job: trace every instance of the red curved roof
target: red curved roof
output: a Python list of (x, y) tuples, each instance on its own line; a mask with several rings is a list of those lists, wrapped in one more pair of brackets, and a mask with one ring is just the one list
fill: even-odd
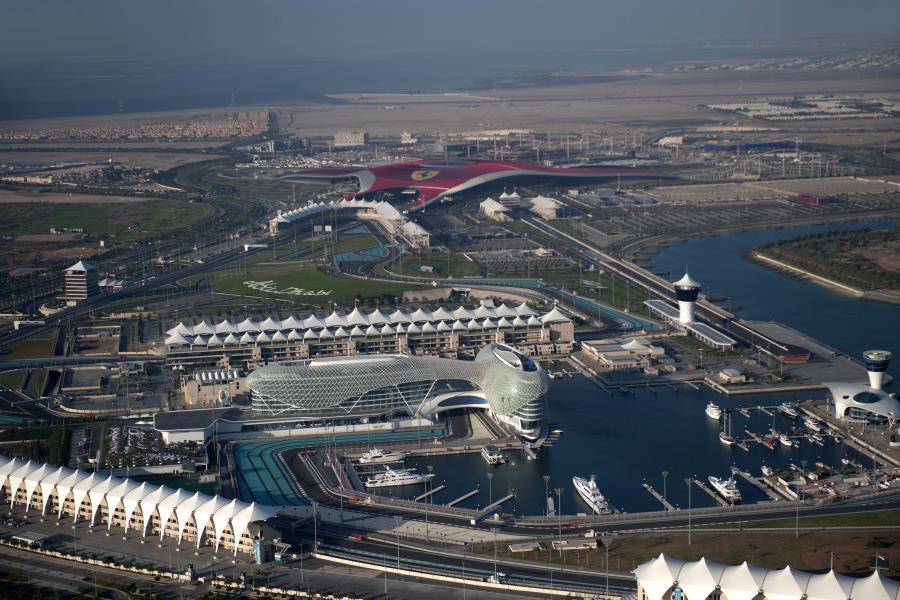
[(293, 174), (305, 177), (327, 178), (354, 177), (360, 180), (360, 189), (358, 193), (364, 195), (375, 191), (415, 189), (419, 192), (415, 206), (423, 206), (446, 195), (463, 191), (488, 182), (519, 176), (540, 176), (594, 179), (608, 177), (658, 177), (663, 175), (646, 169), (619, 167), (551, 167), (514, 162), (474, 160), (443, 163), (436, 161), (419, 160), (364, 168), (351, 167), (314, 169)]

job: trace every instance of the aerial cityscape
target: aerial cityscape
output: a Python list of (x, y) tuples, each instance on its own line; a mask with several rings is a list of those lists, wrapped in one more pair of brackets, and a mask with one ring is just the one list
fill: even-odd
[(546, 2), (238, 2), (72, 3), (49, 0), (5, 6), (0, 39), (0, 598), (206, 598), (425, 599), (582, 598), (609, 600), (900, 600), (900, 153), (900, 4), (822, 1)]

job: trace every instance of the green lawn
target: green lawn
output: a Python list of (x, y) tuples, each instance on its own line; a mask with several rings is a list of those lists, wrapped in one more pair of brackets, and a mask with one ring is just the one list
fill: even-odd
[(25, 373), (24, 371), (18, 371), (16, 372), (8, 372), (0, 374), (0, 385), (4, 386), (11, 389), (18, 390), (20, 389), (24, 379)]
[(56, 331), (38, 336), (32, 337), (15, 345), (7, 352), (0, 355), (0, 360), (13, 360), (31, 358), (47, 357), (52, 356), (56, 338)]
[(468, 259), (461, 253), (455, 252), (450, 253), (449, 272), (448, 271), (448, 257), (446, 252), (433, 250), (426, 250), (419, 255), (415, 254), (406, 256), (391, 269), (396, 273), (424, 277), (429, 277), (428, 273), (421, 272), (420, 266), (425, 265), (434, 267), (436, 274), (442, 277), (454, 277), (475, 276), (479, 275), (479, 265), (475, 262)]
[[(889, 510), (870, 513), (863, 513), (814, 517), (801, 517), (800, 523), (801, 527), (853, 527), (857, 526), (864, 527), (893, 527), (900, 526), (900, 510)], [(779, 520), (758, 522), (743, 525), (746, 528), (796, 528), (796, 519), (783, 519)]]
[(417, 285), (397, 284), (328, 275), (316, 269), (266, 268), (253, 269), (246, 275), (233, 276), (216, 282), (215, 287), (217, 291), (250, 297), (258, 297), (293, 301), (297, 303), (323, 305), (333, 302), (345, 305), (351, 304), (355, 299), (392, 301), (406, 290), (419, 289)]
[(108, 235), (120, 241), (130, 241), (161, 232), (181, 228), (207, 215), (210, 209), (206, 205), (173, 200), (152, 200), (106, 204), (0, 204), (0, 235), (45, 234), (51, 227), (82, 228), (86, 234), (99, 235)]

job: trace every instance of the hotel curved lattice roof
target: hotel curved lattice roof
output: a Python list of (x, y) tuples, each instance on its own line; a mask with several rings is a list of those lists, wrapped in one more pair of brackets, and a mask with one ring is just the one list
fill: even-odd
[[(478, 386), (493, 411), (508, 416), (545, 395), (549, 385), (546, 373), (528, 358), (502, 344), (491, 344), (481, 349), (473, 361), (429, 357), (394, 355), (310, 360), (276, 364), (260, 368), (249, 375), (247, 385), (253, 394), (255, 403), (269, 401), (285, 410), (313, 411), (334, 408), (376, 390), (391, 389), (420, 382), (465, 381)], [(406, 406), (411, 413), (419, 412), (420, 406)]]
[[(211, 518), (215, 524), (216, 536), (213, 542), (217, 548), (229, 524), (236, 540), (241, 538), (251, 523), (264, 521), (276, 515), (275, 508), (196, 492), (192, 493), (127, 478), (105, 475), (32, 461), (0, 456), (0, 488), (6, 492), (12, 506), (18, 493), (24, 491), (26, 502), (30, 504), (36, 491), (40, 489), (43, 507), (41, 512), (46, 513), (51, 495), (56, 494), (60, 501), (58, 519), (63, 517), (64, 500), (71, 497), (78, 514), (86, 502), (90, 503), (91, 515), (95, 518), (103, 503), (107, 505), (109, 513), (107, 527), (111, 527), (114, 511), (121, 506), (126, 516), (126, 531), (132, 515), (139, 507), (143, 515), (158, 513), (161, 522), (166, 522), (173, 513), (178, 521), (179, 543), (186, 526), (193, 518), (198, 532), (203, 530)], [(145, 519), (143, 535), (147, 534), (150, 519)], [(202, 537), (197, 536), (198, 548)]]
[(897, 582), (883, 577), (876, 571), (870, 576), (859, 578), (848, 577), (832, 571), (822, 574), (813, 574), (787, 567), (779, 570), (765, 569), (744, 563), (736, 566), (725, 566), (702, 558), (697, 561), (685, 562), (661, 554), (656, 558), (639, 566), (633, 571), (648, 600), (663, 600), (675, 586), (679, 587), (688, 599), (705, 598), (718, 588), (727, 600), (752, 600), (760, 598), (767, 600), (798, 600), (802, 598), (809, 600), (846, 600), (850, 598), (864, 598), (868, 600), (895, 600), (900, 594), (900, 586)]

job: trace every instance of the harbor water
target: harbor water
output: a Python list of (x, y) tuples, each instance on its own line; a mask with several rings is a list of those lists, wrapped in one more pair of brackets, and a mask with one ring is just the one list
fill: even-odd
[[(491, 468), (479, 455), (418, 457), (407, 462), (423, 471), (433, 464), (435, 486), (446, 484), (447, 488), (433, 495), (433, 502), (445, 503), (479, 486), (482, 492), (458, 505), (465, 507), (485, 506), (491, 494), (495, 500), (513, 490), (516, 496), (503, 510), (517, 514), (542, 514), (546, 508), (543, 475), (551, 476), (548, 487), (555, 501), (554, 488), (562, 488), (561, 504), (564, 515), (588, 511), (587, 507), (576, 495), (570, 479), (596, 473), (599, 487), (616, 508), (629, 512), (661, 509), (660, 503), (641, 487), (644, 480), (663, 494), (663, 469), (669, 472), (664, 490), (670, 503), (686, 508), (689, 494), (684, 478), (695, 477), (705, 482), (708, 475), (727, 477), (733, 464), (758, 477), (762, 464), (784, 468), (807, 460), (809, 469), (818, 461), (840, 469), (843, 456), (868, 466), (868, 459), (827, 437), (823, 447), (801, 438), (798, 449), (778, 445), (774, 451), (752, 443), (749, 452), (722, 444), (718, 438), (719, 424), (706, 416), (703, 409), (710, 400), (732, 411), (732, 433), (743, 438), (745, 429), (764, 435), (773, 424), (773, 417), (754, 410), (750, 420), (733, 410), (741, 406), (774, 406), (785, 401), (821, 398), (823, 393), (771, 394), (726, 398), (706, 388), (681, 387), (677, 393), (669, 388), (609, 396), (588, 379), (578, 376), (553, 381), (549, 395), (550, 419), (565, 431), (554, 447), (543, 449), (535, 462), (518, 452), (507, 452), (508, 464)], [(826, 231), (897, 226), (900, 220), (879, 220), (752, 231), (704, 237), (673, 244), (654, 257), (654, 270), (680, 274), (687, 264), (693, 277), (705, 285), (706, 293), (727, 296), (729, 303), (742, 306), (741, 318), (780, 321), (842, 351), (857, 356), (867, 348), (884, 348), (899, 353), (900, 306), (852, 298), (813, 283), (763, 267), (745, 258), (750, 249), (771, 241)], [(767, 499), (763, 492), (738, 478), (744, 503)], [(692, 506), (713, 506), (714, 500), (694, 486), (689, 495)], [(773, 425), (779, 431), (788, 431), (792, 424), (777, 413)], [(891, 365), (892, 375), (900, 377), (900, 359)], [(792, 425), (802, 428), (799, 420)]]

